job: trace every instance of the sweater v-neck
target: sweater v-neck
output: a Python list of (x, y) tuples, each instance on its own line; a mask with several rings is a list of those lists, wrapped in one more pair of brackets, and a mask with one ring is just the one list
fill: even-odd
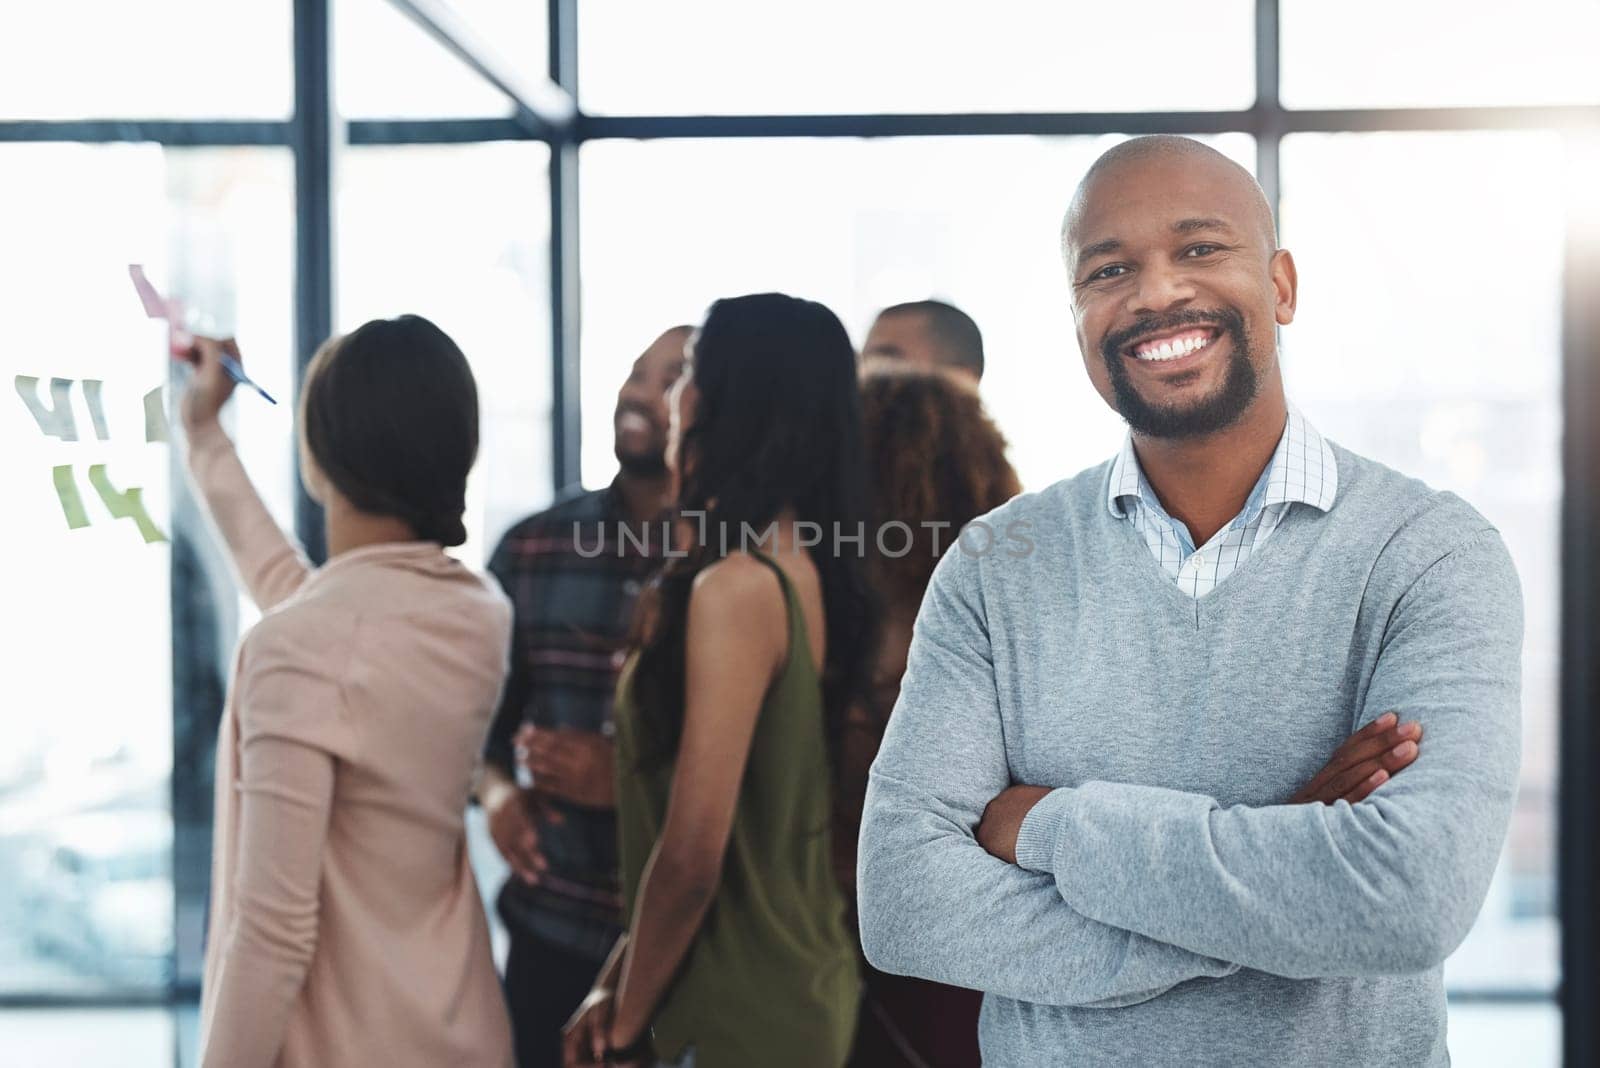
[(1225, 618), (1233, 601), (1249, 598), (1259, 584), (1282, 578), (1285, 565), (1318, 519), (1328, 515), (1307, 504), (1292, 501), (1272, 537), (1240, 563), (1229, 576), (1198, 598), (1184, 592), (1153, 556), (1131, 519), (1115, 517), (1107, 510), (1100, 510), (1100, 519), (1122, 529), (1111, 539), (1127, 590), (1161, 587), (1148, 595), (1160, 598), (1189, 628), (1204, 630), (1207, 622)]

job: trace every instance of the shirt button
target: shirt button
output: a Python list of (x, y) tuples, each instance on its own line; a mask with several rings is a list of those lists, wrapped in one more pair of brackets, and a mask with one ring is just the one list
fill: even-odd
[(614, 669), (620, 669), (624, 664), (627, 657), (627, 653), (625, 649), (619, 649), (613, 652), (611, 659), (611, 664)]
[(635, 579), (629, 578), (624, 581), (622, 586), (624, 594), (631, 597), (637, 596), (641, 589), (641, 584)]

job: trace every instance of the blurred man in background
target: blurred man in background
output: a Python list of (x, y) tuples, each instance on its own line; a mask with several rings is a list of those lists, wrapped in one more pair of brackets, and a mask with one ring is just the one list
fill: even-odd
[(983, 336), (972, 318), (954, 306), (938, 300), (924, 300), (891, 306), (879, 313), (862, 347), (862, 363), (878, 360), (903, 361), (920, 367), (943, 369), (976, 388), (984, 371)]
[[(662, 528), (654, 522), (669, 503), (669, 479), (664, 457), (668, 420), (666, 396), (682, 369), (689, 326), (667, 330), (637, 358), (618, 395), (614, 418), (614, 450), (621, 469), (607, 488), (567, 495), (554, 506), (511, 527), (488, 564), (515, 606), (509, 679), (485, 748), (485, 772), (479, 791), (495, 844), (513, 870), (497, 901), (512, 940), (504, 978), (520, 1068), (553, 1068), (561, 1064), (561, 1028), (588, 990), (621, 929), (618, 892), (611, 709), (616, 676), (638, 593), (662, 552)], [(624, 524), (634, 529), (635, 538), (621, 537)]]

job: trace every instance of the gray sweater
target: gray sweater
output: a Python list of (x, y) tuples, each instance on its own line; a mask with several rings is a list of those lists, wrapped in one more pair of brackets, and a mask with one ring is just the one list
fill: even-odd
[[(1014, 532), (982, 556), (953, 547), (940, 563), (920, 611), (901, 692), (869, 784), (859, 855), (860, 928), (866, 956), (877, 968), (986, 991), (979, 1032), (987, 1065), (1446, 1065), (1442, 961), (1465, 936), (1481, 905), (1502, 844), (1518, 780), (1522, 612), (1519, 582), (1499, 534), (1467, 503), (1336, 447), (1341, 488), (1329, 513), (1296, 505), (1270, 541), (1215, 590), (1196, 601), (1174, 586), (1129, 525), (1106, 509), (1109, 463), (1007, 504), (984, 518), (996, 530)], [(1418, 760), (1358, 805), (1285, 804), (1354, 730), (1391, 709), (1425, 727)], [(1056, 787), (1024, 821), (1016, 866), (987, 855), (973, 835), (986, 803), (1013, 782)]]

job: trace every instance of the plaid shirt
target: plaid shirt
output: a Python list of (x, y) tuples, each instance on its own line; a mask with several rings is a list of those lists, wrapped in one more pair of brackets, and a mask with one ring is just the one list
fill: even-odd
[(1186, 526), (1167, 513), (1141, 470), (1130, 434), (1113, 465), (1109, 479), (1108, 506), (1113, 517), (1130, 520), (1159, 564), (1182, 591), (1198, 599), (1227, 578), (1269, 539), (1292, 504), (1303, 503), (1326, 513), (1332, 506), (1338, 489), (1337, 463), (1328, 443), (1300, 413), (1291, 406), (1283, 434), (1274, 453), (1239, 514), (1198, 550)]
[[(513, 736), (523, 723), (610, 733), (614, 690), (638, 593), (661, 558), (661, 525), (652, 523), (647, 553), (640, 550), (639, 539), (619, 537), (625, 518), (615, 482), (607, 489), (578, 493), (515, 525), (502, 539), (488, 565), (512, 601), (515, 613), (510, 676), (486, 742), (485, 759), (515, 778)], [(550, 866), (536, 888), (510, 878), (497, 899), (501, 915), (513, 935), (529, 935), (599, 962), (610, 951), (621, 929), (615, 813), (550, 802), (566, 818), (560, 824), (540, 823), (540, 847)]]

